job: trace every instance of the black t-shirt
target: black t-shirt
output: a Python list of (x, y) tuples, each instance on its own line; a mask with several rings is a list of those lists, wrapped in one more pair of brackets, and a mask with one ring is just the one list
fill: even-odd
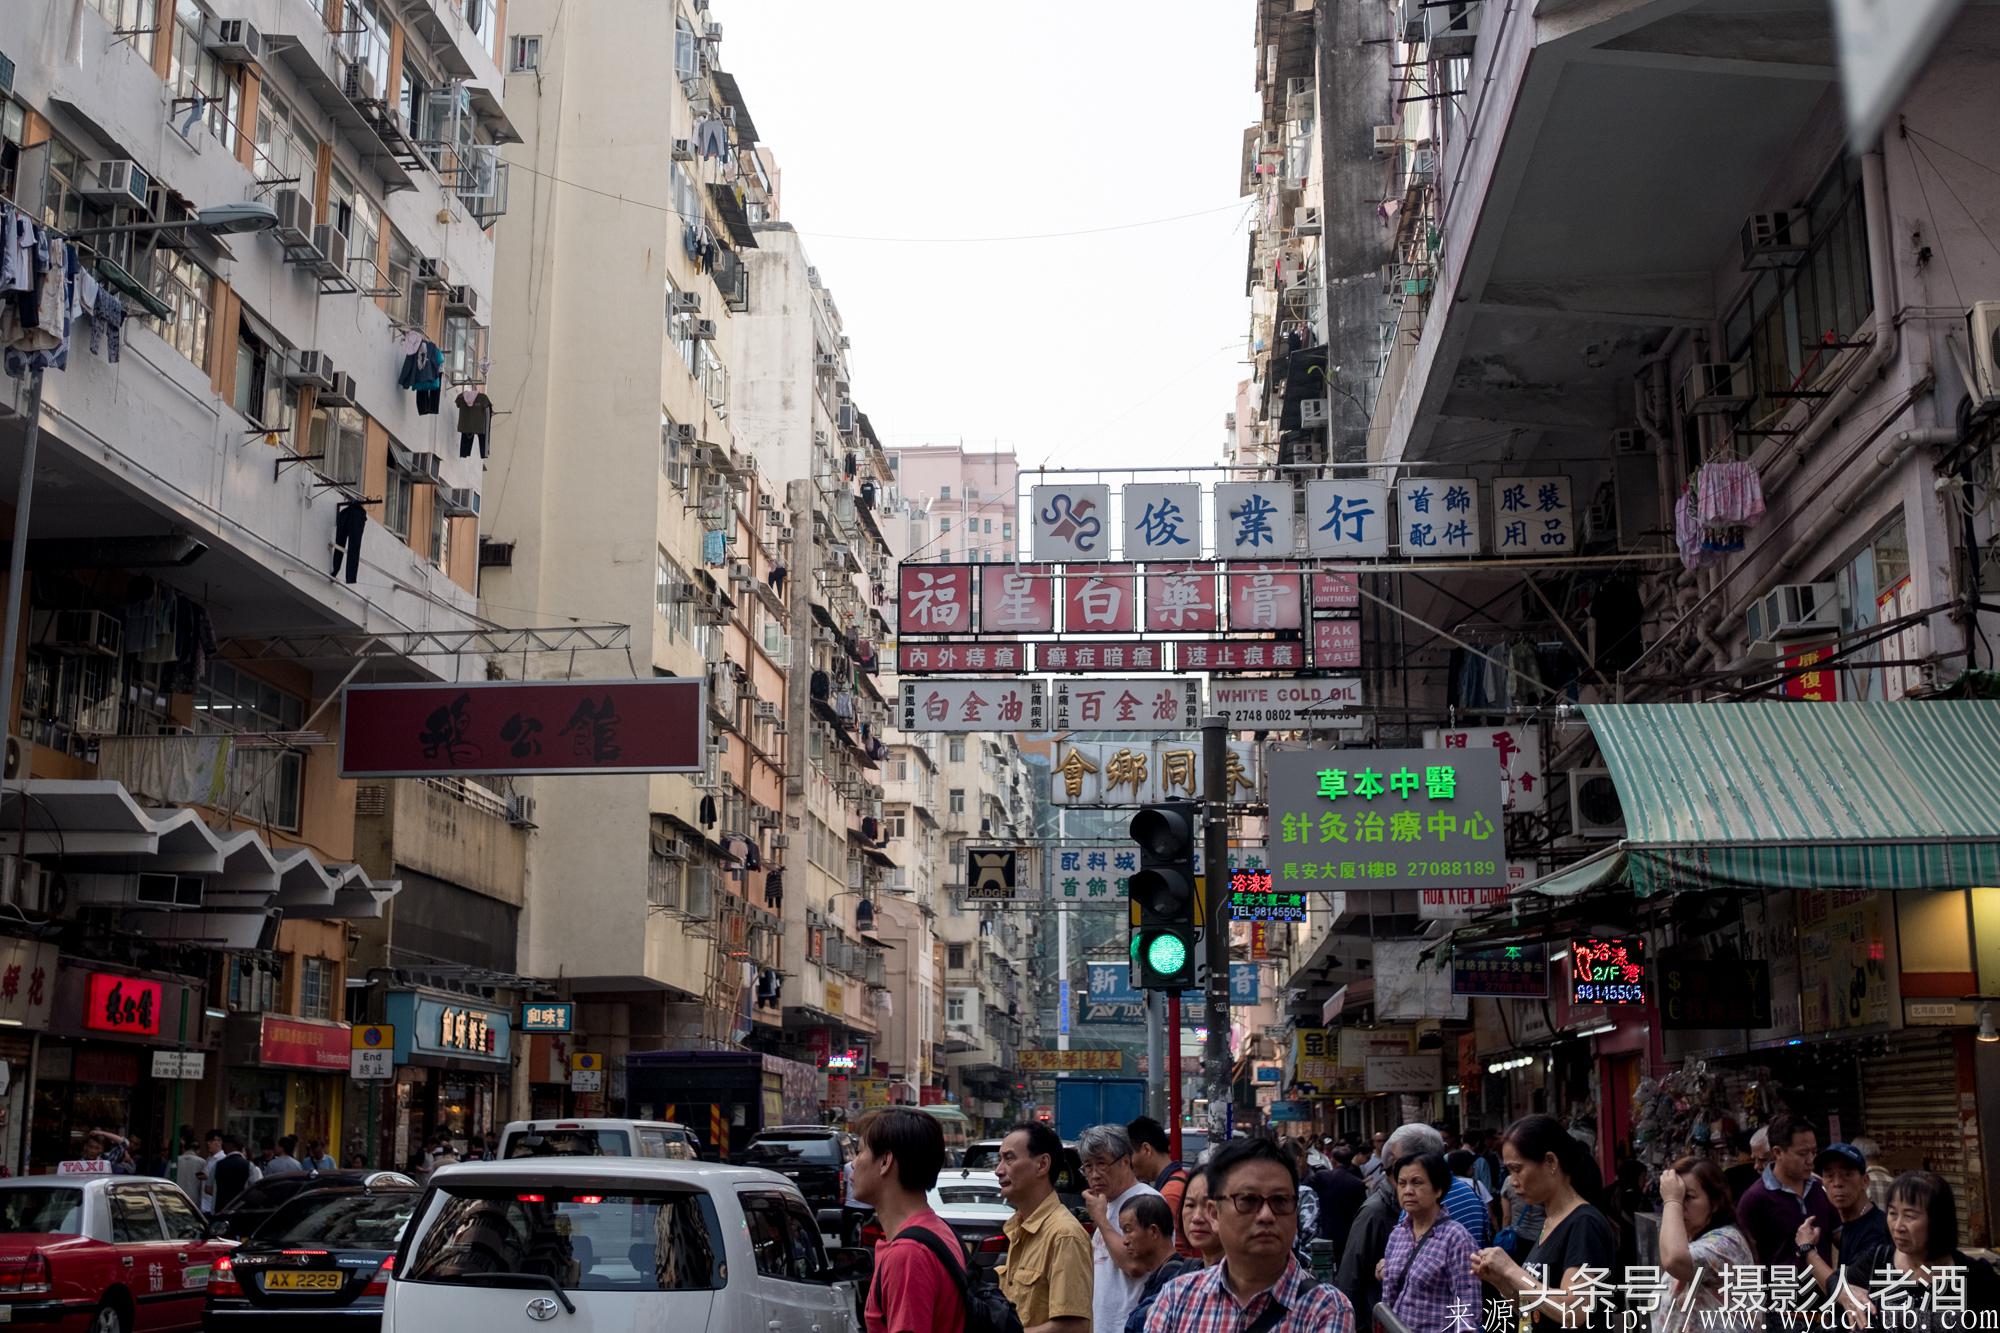
[(223, 1157), (213, 1168), (215, 1200), (215, 1207), (218, 1211), (231, 1202), (247, 1187), (250, 1177), (250, 1162), (240, 1154), (233, 1153)]
[[(1551, 1291), (1561, 1288), (1566, 1274), (1573, 1268), (1588, 1267), (1605, 1272), (1603, 1285), (1613, 1290), (1622, 1282), (1616, 1233), (1605, 1214), (1587, 1203), (1578, 1205), (1557, 1227), (1547, 1229), (1527, 1257), (1526, 1266), (1545, 1265), (1542, 1283)], [(1559, 1313), (1546, 1306), (1535, 1315), (1537, 1333), (1550, 1333), (1563, 1327)]]
[(1876, 1249), (1886, 1247), (1891, 1243), (1883, 1209), (1871, 1205), (1860, 1217), (1842, 1224), (1836, 1238), (1839, 1261), (1843, 1265)]

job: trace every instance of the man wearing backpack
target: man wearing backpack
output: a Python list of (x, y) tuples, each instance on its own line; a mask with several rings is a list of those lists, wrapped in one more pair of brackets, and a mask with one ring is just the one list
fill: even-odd
[[(1190, 1171), (1183, 1163), (1171, 1157), (1168, 1131), (1157, 1120), (1142, 1116), (1126, 1126), (1132, 1145), (1132, 1165), (1139, 1179), (1149, 1183), (1166, 1201), (1174, 1217), (1179, 1218)], [(1199, 1252), (1183, 1235), (1175, 1234), (1174, 1252), (1184, 1258), (1200, 1258)]]
[[(867, 1113), (853, 1126), (861, 1145), (853, 1164), (853, 1196), (873, 1206), (886, 1238), (877, 1244), (874, 1276), (871, 1280), (864, 1312), (867, 1333), (967, 1333), (961, 1242), (928, 1205), (926, 1195), (935, 1184), (945, 1156), (943, 1133), (937, 1118), (911, 1108), (893, 1107)], [(958, 1272), (947, 1271), (948, 1254), (959, 1258)]]

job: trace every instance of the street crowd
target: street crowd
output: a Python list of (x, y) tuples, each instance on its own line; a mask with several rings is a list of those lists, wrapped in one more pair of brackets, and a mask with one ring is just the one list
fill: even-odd
[(1762, 1133), (1748, 1170), (1728, 1172), (1707, 1158), (1686, 1157), (1658, 1175), (1657, 1263), (1639, 1263), (1636, 1212), (1652, 1201), (1636, 1187), (1607, 1192), (1590, 1148), (1553, 1117), (1536, 1115), (1452, 1145), (1437, 1127), (1414, 1122), (1362, 1145), (1235, 1137), (1192, 1166), (1173, 1160), (1166, 1131), (1152, 1119), (1088, 1128), (1074, 1144), (1086, 1182), (1079, 1217), (1059, 1192), (1066, 1145), (1046, 1123), (1020, 1124), (1003, 1138), (995, 1173), (1013, 1215), (1003, 1224), (1009, 1248), (995, 1283), (967, 1270), (951, 1230), (925, 1202), (946, 1158), (936, 1120), (910, 1108), (872, 1111), (856, 1124), (855, 1196), (875, 1210), (882, 1229), (864, 1309), (867, 1333), (1414, 1333), (1551, 1333), (1568, 1328), (1653, 1333), (1809, 1328), (1972, 1329), (2000, 1326), (2000, 1274), (1959, 1249), (1957, 1206), (1947, 1181), (1924, 1170), (1891, 1175), (1853, 1143), (1821, 1144), (1809, 1120), (1781, 1114)]

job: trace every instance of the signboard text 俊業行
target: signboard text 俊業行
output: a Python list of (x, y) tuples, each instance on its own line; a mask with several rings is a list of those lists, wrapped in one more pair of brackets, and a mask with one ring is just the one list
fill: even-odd
[(1265, 754), (1267, 798), (1275, 836), (1268, 844), (1278, 888), (1378, 890), (1503, 887), (1507, 878), (1501, 808), (1503, 795), (1499, 755), (1493, 750), (1270, 750)]

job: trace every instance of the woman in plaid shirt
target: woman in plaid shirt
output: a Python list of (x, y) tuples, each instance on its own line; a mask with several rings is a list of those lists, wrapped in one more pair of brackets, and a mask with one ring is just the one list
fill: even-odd
[(1444, 1156), (1434, 1153), (1405, 1155), (1390, 1168), (1404, 1215), (1390, 1234), (1380, 1273), (1383, 1303), (1414, 1333), (1450, 1333), (1481, 1324), (1480, 1284), (1471, 1271), (1474, 1238), (1441, 1207), (1453, 1178)]

